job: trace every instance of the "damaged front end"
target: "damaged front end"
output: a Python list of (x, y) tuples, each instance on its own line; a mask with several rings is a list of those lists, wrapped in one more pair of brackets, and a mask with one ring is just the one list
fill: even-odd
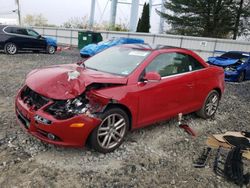
[(98, 113), (102, 112), (108, 103), (109, 100), (107, 99), (102, 100), (100, 99), (90, 91), (89, 91), (74, 99), (64, 100), (56, 100), (50, 105), (45, 109), (46, 112), (52, 115), (57, 119), (63, 120), (66, 119), (74, 117), (74, 116), (83, 114), (90, 117), (97, 117), (97, 113)]
[(100, 113), (104, 110), (108, 103), (110, 99), (101, 99), (100, 96), (95, 95), (91, 89), (86, 91), (81, 95), (73, 99), (63, 100), (58, 100), (47, 98), (32, 90), (28, 86), (24, 86), (20, 91), (16, 99), (16, 115), (19, 122), (25, 130), (34, 136), (46, 142), (53, 144), (65, 146), (76, 147), (82, 147), (85, 143), (89, 135), (95, 127), (101, 123), (101, 120), (98, 115)]

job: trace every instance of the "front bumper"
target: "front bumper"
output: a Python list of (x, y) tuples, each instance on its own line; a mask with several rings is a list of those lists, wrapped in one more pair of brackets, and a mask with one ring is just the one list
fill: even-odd
[(238, 81), (238, 78), (240, 74), (240, 72), (236, 71), (225, 71), (225, 81), (229, 81), (234, 82)]
[[(24, 103), (20, 97), (20, 91), (16, 98), (15, 102), (15, 106), (16, 116), (18, 121), (23, 129), (32, 135), (41, 140), (48, 143), (62, 146), (73, 147), (80, 147), (84, 146), (89, 135), (95, 127), (101, 123), (101, 120), (97, 118), (87, 116), (83, 114), (64, 120), (60, 120), (56, 119), (51, 115), (43, 111), (49, 104), (43, 107), (36, 111), (30, 107), (25, 103)], [(51, 122), (49, 125), (35, 120), (35, 114), (48, 120)], [(81, 127), (71, 127), (71, 125), (78, 123), (85, 124)], [(56, 137), (54, 139), (49, 138), (48, 134), (52, 134)]]

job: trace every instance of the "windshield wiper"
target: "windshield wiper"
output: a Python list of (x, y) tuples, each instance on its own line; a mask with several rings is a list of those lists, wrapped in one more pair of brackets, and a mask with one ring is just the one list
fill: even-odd
[(91, 68), (84, 65), (85, 67), (85, 68), (97, 71), (100, 71), (98, 69), (94, 68), (91, 67)]

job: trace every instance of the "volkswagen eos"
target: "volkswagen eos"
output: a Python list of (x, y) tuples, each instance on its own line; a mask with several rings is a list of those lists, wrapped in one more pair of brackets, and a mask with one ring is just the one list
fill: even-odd
[(153, 48), (140, 44), (135, 45), (125, 45), (113, 47), (101, 52), (82, 63), (52, 66), (34, 70), (28, 74), (24, 85), (18, 93), (15, 102), (17, 118), (23, 128), (32, 135), (48, 143), (64, 146), (81, 147), (88, 143), (94, 149), (103, 153), (111, 152), (121, 145), (128, 131), (139, 128), (174, 117), (180, 113), (185, 114), (195, 112), (204, 119), (214, 116), (218, 107), (221, 96), (224, 90), (224, 73), (222, 68), (209, 65), (200, 57), (190, 50), (173, 47), (163, 47)]

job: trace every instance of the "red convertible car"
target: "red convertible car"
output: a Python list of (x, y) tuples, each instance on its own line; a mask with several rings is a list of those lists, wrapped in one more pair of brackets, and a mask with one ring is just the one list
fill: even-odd
[(143, 127), (175, 116), (180, 113), (185, 114), (195, 112), (202, 118), (210, 118), (215, 114), (222, 94), (224, 90), (224, 73), (223, 69), (215, 66), (209, 65), (195, 53), (186, 49), (171, 47), (151, 48), (145, 45), (140, 44), (113, 47), (101, 52), (82, 63), (52, 66), (34, 70), (27, 75), (25, 84), (18, 93), (15, 102), (17, 118), (21, 125), (27, 132), (48, 143), (64, 146), (82, 147), (88, 141), (91, 147), (100, 152), (104, 153), (111, 152), (121, 145), (127, 132), (131, 130)]

